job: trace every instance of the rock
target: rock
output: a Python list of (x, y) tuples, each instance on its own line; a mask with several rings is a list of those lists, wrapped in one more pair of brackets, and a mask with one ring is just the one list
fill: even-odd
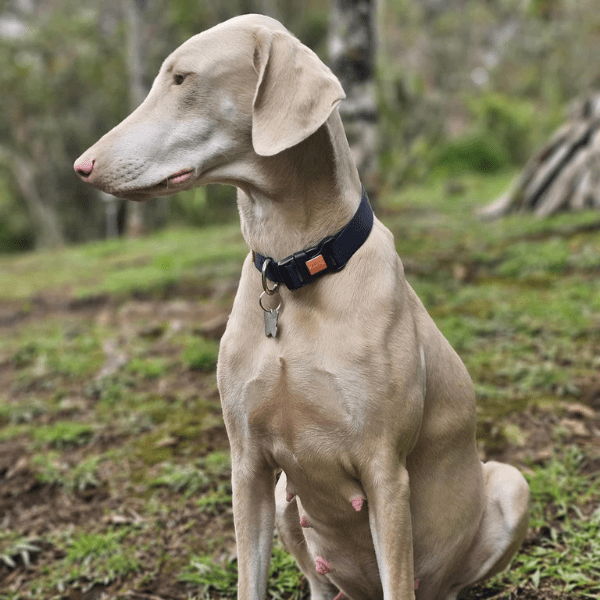
[(595, 419), (596, 415), (596, 411), (591, 407), (579, 402), (572, 402), (564, 405), (566, 410), (566, 415), (569, 417), (573, 417), (583, 419)]
[(580, 420), (564, 418), (560, 420), (559, 425), (564, 428), (570, 432), (574, 435), (580, 437), (591, 437), (591, 434), (587, 428), (584, 422)]
[(179, 441), (177, 438), (168, 436), (158, 441), (154, 444), (155, 447), (160, 448), (173, 447), (178, 445)]

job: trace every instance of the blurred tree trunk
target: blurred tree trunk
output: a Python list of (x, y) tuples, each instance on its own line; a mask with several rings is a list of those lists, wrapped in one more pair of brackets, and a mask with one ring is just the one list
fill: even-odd
[(26, 203), (28, 212), (36, 232), (36, 243), (37, 247), (52, 248), (64, 245), (64, 239), (58, 223), (58, 217), (49, 204), (44, 203), (36, 185), (35, 171), (31, 165), (32, 161), (20, 156), (16, 152), (12, 152), (10, 160), (14, 177), (19, 191)]
[[(129, 104), (130, 111), (135, 110), (143, 101), (148, 93), (143, 84), (143, 68), (141, 54), (141, 36), (140, 32), (142, 16), (141, 14), (146, 0), (125, 0), (123, 4), (127, 23), (127, 64), (129, 80)], [(127, 219), (126, 232), (129, 237), (135, 237), (141, 235), (144, 231), (147, 219), (145, 214), (148, 210), (147, 204), (143, 204), (136, 202), (128, 202), (127, 209)], [(115, 216), (118, 211), (114, 211)]]
[(547, 217), (559, 211), (571, 210), (600, 209), (600, 92), (595, 92), (575, 102), (569, 107), (567, 120), (543, 147), (538, 150), (528, 162), (517, 179), (505, 194), (478, 213), (485, 218), (494, 218), (506, 215), (512, 212), (532, 212), (539, 217)]
[(329, 37), (329, 52), (331, 68), (340, 81), (346, 93), (346, 98), (339, 107), (350, 146), (363, 183), (372, 201), (376, 201), (379, 183), (378, 145), (379, 141), (376, 83), (376, 56), (377, 0), (333, 0), (330, 14)]
[[(129, 104), (130, 112), (134, 110), (142, 103), (146, 94), (143, 84), (143, 73), (141, 55), (141, 47), (140, 30), (141, 14), (144, 4), (144, 0), (125, 0), (123, 4), (127, 22), (127, 64), (129, 80)], [(135, 237), (143, 234), (144, 224), (144, 216), (145, 206), (140, 203), (128, 203), (126, 232), (128, 236)]]

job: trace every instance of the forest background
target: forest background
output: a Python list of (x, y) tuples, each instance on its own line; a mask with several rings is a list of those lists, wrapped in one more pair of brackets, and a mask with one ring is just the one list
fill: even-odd
[[(330, 11), (323, 1), (229, 0), (214, 3), (185, 0), (76, 1), (72, 0), (3, 0), (0, 9), (0, 253), (95, 239), (116, 233), (110, 216), (128, 210), (73, 178), (72, 163), (91, 144), (121, 120), (144, 98), (163, 59), (186, 38), (236, 14), (255, 11), (275, 16), (326, 61)], [(599, 2), (591, 0), (387, 0), (373, 12), (377, 43), (376, 70), (380, 167), (378, 186), (382, 191), (428, 177), (441, 170), (455, 175), (464, 169), (489, 172), (520, 165), (562, 120), (568, 103), (598, 85), (598, 50), (600, 45)], [(176, 221), (197, 225), (232, 217), (233, 189), (203, 188), (168, 199), (157, 199), (143, 209), (146, 228), (154, 229)]]

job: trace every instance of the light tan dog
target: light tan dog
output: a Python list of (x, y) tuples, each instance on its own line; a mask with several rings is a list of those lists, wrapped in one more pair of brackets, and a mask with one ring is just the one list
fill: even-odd
[[(377, 219), (368, 238), (340, 272), (327, 274), (294, 293), (280, 285), (281, 314), (276, 337), (266, 337), (259, 297), (264, 289), (250, 254), (244, 263), (239, 288), (219, 354), (218, 381), (232, 454), (233, 505), (238, 548), (240, 600), (261, 600), (265, 597), (274, 526), (310, 582), (312, 600), (347, 597), (354, 599), (444, 599), (506, 567), (522, 541), (527, 527), (528, 486), (514, 467), (478, 459), (475, 438), (475, 399), (471, 381), (462, 363), (432, 321), (405, 278), (391, 233)], [(242, 232), (251, 250), (278, 260), (336, 233), (353, 217), (361, 198), (361, 187), (336, 106), (345, 97), (339, 82), (319, 59), (274, 19), (250, 14), (226, 22), (190, 39), (166, 59), (144, 104), (76, 160), (75, 170), (86, 182), (116, 196), (141, 200), (216, 181), (237, 186)]]

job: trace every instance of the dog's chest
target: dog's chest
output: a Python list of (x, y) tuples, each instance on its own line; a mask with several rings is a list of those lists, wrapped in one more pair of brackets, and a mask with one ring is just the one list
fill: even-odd
[(244, 447), (257, 447), (278, 466), (285, 469), (289, 462), (310, 461), (314, 456), (328, 454), (334, 461), (339, 454), (348, 455), (356, 441), (356, 434), (364, 428), (368, 379), (356, 364), (351, 368), (333, 354), (311, 352), (303, 344), (285, 348), (283, 343), (276, 344), (266, 339), (260, 341), (252, 354), (235, 352), (235, 347), (222, 344), (219, 371), (219, 385), (225, 419), (232, 424), (230, 435), (245, 438)]
[(281, 468), (290, 456), (295, 462), (315, 452), (322, 454), (328, 447), (339, 448), (347, 438), (352, 419), (346, 408), (347, 402), (343, 391), (337, 383), (338, 378), (335, 373), (329, 372), (306, 361), (289, 361), (280, 356), (276, 361), (263, 369), (259, 376), (247, 382), (245, 386), (244, 400), (250, 431), (261, 438), (262, 446), (271, 452), (274, 459)]

